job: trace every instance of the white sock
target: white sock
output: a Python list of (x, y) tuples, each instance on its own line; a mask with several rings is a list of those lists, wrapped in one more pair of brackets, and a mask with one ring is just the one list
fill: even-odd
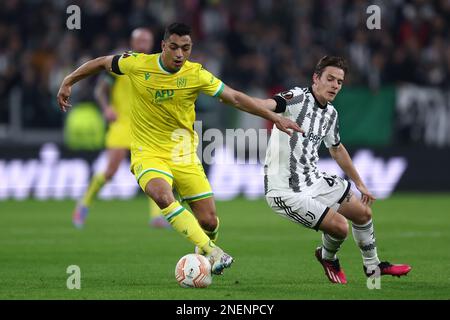
[(371, 220), (365, 224), (360, 225), (353, 223), (352, 226), (352, 232), (356, 243), (360, 249), (363, 259), (363, 263), (365, 266), (374, 265), (378, 265), (380, 262), (377, 255), (376, 243), (374, 234), (374, 230), (372, 220)]
[(345, 239), (338, 239), (334, 238), (328, 234), (324, 233), (322, 235), (322, 259), (329, 260), (335, 260), (337, 259), (336, 254), (340, 248)]

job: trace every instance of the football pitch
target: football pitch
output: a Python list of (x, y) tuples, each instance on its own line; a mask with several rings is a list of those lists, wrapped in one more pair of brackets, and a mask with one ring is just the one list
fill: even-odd
[[(96, 201), (92, 207), (84, 230), (76, 230), (71, 223), (72, 201), (0, 201), (0, 299), (127, 299), (176, 300), (197, 299), (219, 300), (374, 299), (450, 299), (450, 232), (450, 194), (397, 194), (386, 200), (379, 200), (373, 205), (375, 229), (379, 256), (382, 260), (410, 264), (413, 268), (408, 276), (400, 278), (381, 277), (380, 289), (369, 290), (362, 269), (362, 260), (351, 234), (340, 251), (341, 264), (347, 274), (348, 284), (339, 286), (329, 283), (320, 264), (314, 259), (314, 250), (320, 243), (320, 233), (306, 229), (278, 216), (269, 209), (264, 200), (251, 201), (242, 199), (216, 203), (221, 222), (221, 228), (218, 244), (235, 257), (235, 264), (220, 277), (214, 276), (212, 285), (205, 289), (186, 289), (179, 287), (174, 278), (174, 269), (179, 257), (194, 250), (192, 246), (173, 230), (156, 230), (148, 227), (147, 201), (142, 196), (128, 201)], [(79, 266), (81, 273), (81, 289), (68, 290), (66, 284), (69, 275), (66, 271), (69, 265)]]

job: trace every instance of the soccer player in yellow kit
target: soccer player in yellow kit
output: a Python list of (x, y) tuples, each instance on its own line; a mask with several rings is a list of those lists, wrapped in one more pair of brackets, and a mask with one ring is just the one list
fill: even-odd
[[(129, 77), (117, 75), (113, 73), (109, 73), (100, 78), (95, 89), (95, 96), (106, 120), (109, 124), (109, 128), (106, 135), (107, 163), (106, 170), (93, 176), (88, 187), (83, 196), (78, 202), (73, 213), (72, 220), (74, 225), (79, 229), (84, 226), (91, 203), (101, 189), (116, 173), (120, 164), (127, 155), (129, 151), (131, 142), (131, 137), (130, 102), (129, 97), (132, 93), (130, 80)], [(147, 53), (151, 52), (154, 42), (154, 38), (153, 34), (149, 29), (143, 28), (136, 28), (131, 34), (130, 46), (133, 51)], [(153, 200), (149, 197), (150, 225), (154, 227), (166, 227), (170, 226)]]
[[(131, 169), (141, 187), (157, 204), (166, 218), (175, 230), (192, 242), (211, 262), (213, 274), (220, 274), (233, 263), (233, 258), (216, 245), (219, 222), (217, 218), (212, 190), (196, 153), (196, 149), (198, 138), (193, 129), (195, 117), (194, 104), (200, 92), (220, 98), (224, 102), (244, 111), (260, 116), (272, 122), (282, 131), (291, 136), (293, 130), (302, 132), (299, 126), (293, 121), (279, 115), (269, 108), (259, 106), (254, 98), (229, 87), (197, 63), (188, 61), (192, 48), (189, 26), (181, 23), (174, 23), (167, 27), (164, 36), (161, 53), (149, 55), (130, 52), (122, 55), (101, 57), (87, 62), (66, 77), (62, 83), (56, 99), (64, 112), (71, 106), (68, 100), (71, 93), (71, 86), (83, 78), (102, 70), (112, 71), (117, 74), (125, 74), (130, 78), (132, 86), (131, 105), (131, 123), (132, 140), (131, 149)], [(193, 213), (188, 212), (174, 197), (172, 190), (174, 185), (181, 198), (189, 203)]]

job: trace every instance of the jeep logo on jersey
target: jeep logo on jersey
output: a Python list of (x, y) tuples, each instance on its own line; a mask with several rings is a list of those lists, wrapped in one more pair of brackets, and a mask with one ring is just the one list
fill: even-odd
[(181, 78), (177, 78), (177, 86), (178, 88), (182, 88), (186, 87), (187, 81), (188, 80), (184, 77), (179, 77)]
[(172, 89), (168, 89), (170, 90), (157, 90), (155, 94), (155, 100), (160, 101), (166, 100), (168, 99), (172, 99), (173, 94), (174, 96), (174, 90)]
[(307, 138), (311, 141), (316, 144), (319, 143), (322, 138), (318, 135), (316, 135), (310, 130), (306, 137)]
[(281, 96), (287, 100), (292, 99), (294, 95), (292, 91), (284, 91), (286, 92), (282, 92), (281, 95)]

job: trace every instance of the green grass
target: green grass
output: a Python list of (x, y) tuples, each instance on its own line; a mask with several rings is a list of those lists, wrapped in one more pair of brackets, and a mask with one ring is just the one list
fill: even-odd
[[(130, 201), (98, 201), (93, 205), (85, 230), (75, 230), (71, 224), (72, 201), (48, 201), (0, 202), (0, 299), (253, 299), (450, 299), (450, 249), (450, 196), (446, 194), (397, 194), (388, 200), (375, 202), (373, 209), (379, 256), (383, 259), (411, 264), (413, 268), (409, 276), (400, 278), (382, 277), (380, 290), (367, 290), (359, 251), (350, 235), (340, 251), (340, 258), (349, 282), (346, 286), (333, 285), (329, 283), (313, 254), (320, 241), (320, 234), (297, 225), (274, 214), (263, 200), (249, 201), (241, 199), (229, 202), (217, 202), (217, 208), (222, 221), (219, 244), (235, 257), (236, 263), (221, 277), (214, 277), (212, 285), (206, 289), (184, 289), (179, 287), (174, 278), (174, 267), (179, 258), (194, 248), (173, 230), (155, 230), (148, 227), (147, 204), (145, 199), (140, 197)], [(66, 268), (70, 265), (78, 265), (81, 269), (81, 290), (67, 290), (66, 285), (67, 275)]]

